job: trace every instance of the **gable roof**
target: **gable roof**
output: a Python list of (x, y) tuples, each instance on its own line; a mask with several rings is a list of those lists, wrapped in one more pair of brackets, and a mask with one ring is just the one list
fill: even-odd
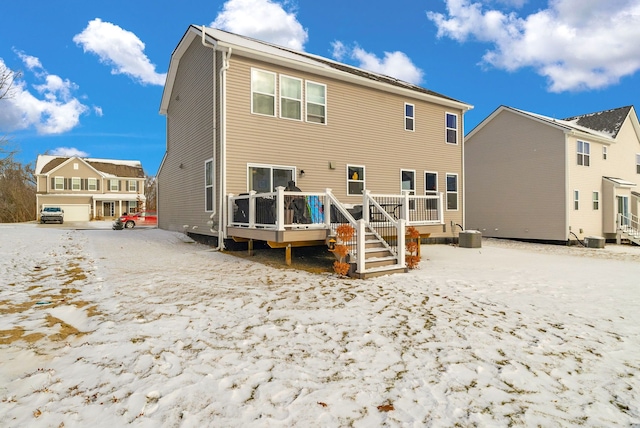
[(415, 98), (425, 98), (431, 102), (461, 109), (465, 111), (470, 110), (473, 106), (422, 87), (388, 76), (368, 71), (302, 51), (295, 50), (217, 29), (190, 25), (185, 34), (172, 54), (169, 70), (162, 98), (160, 112), (166, 114), (179, 62), (183, 54), (196, 37), (203, 37), (203, 30), (206, 41), (220, 50), (225, 51), (276, 64), (285, 65), (294, 69), (304, 70), (315, 74), (324, 75), (340, 80), (345, 80), (391, 92), (400, 92)]
[(144, 178), (145, 176), (141, 163), (138, 161), (112, 160), (104, 159), (96, 159), (73, 157), (68, 157), (45, 155), (39, 155), (36, 163), (35, 174), (47, 174), (73, 159), (76, 159), (86, 164), (104, 177), (115, 177)]
[[(632, 106), (579, 116), (566, 119), (557, 119), (503, 105), (498, 108), (471, 131), (464, 139), (468, 139), (482, 128), (496, 116), (504, 111), (509, 111), (530, 118), (561, 130), (566, 133), (571, 133), (584, 138), (589, 138), (606, 143), (615, 143), (615, 138), (626, 118), (633, 110)], [(640, 137), (639, 129), (637, 125), (637, 118), (632, 114), (632, 122), (634, 118), (634, 128)]]

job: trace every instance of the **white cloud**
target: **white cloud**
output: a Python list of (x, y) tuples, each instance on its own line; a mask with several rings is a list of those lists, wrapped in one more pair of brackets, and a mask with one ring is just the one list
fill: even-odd
[[(70, 130), (79, 124), (80, 116), (88, 111), (88, 107), (83, 104), (71, 94), (77, 89), (77, 85), (67, 79), (46, 72), (36, 57), (20, 54), (27, 68), (35, 74), (36, 79), (43, 80), (42, 84), (32, 85), (36, 95), (30, 92), (25, 81), (21, 77), (15, 80), (10, 96), (0, 101), (0, 130), (7, 132), (26, 129), (34, 126), (39, 134), (59, 134)], [(0, 68), (5, 67), (4, 62), (0, 58)]]
[(356, 60), (358, 62), (357, 66), (362, 69), (389, 76), (414, 84), (421, 84), (424, 74), (422, 70), (414, 65), (411, 60), (407, 55), (400, 51), (390, 52), (384, 52), (384, 57), (380, 58), (372, 53), (368, 52), (356, 45), (354, 48), (350, 48), (339, 41), (332, 42), (333, 54), (333, 58), (339, 61), (346, 57)]
[(308, 38), (308, 33), (298, 21), (294, 10), (284, 8), (289, 2), (282, 3), (270, 0), (228, 0), (224, 5), (222, 10), (210, 25), (216, 28), (297, 50), (303, 50)]
[[(640, 1), (636, 0), (550, 0), (548, 8), (521, 18), (514, 11), (485, 10), (480, 2), (473, 3), (469, 0), (447, 0), (447, 14), (428, 12), (427, 16), (438, 27), (438, 37), (448, 37), (463, 43), (471, 38), (494, 46), (482, 58), (483, 64), (511, 71), (524, 67), (533, 67), (539, 74), (548, 78), (550, 91), (555, 92), (603, 88), (617, 83), (620, 78), (633, 74), (640, 69)], [(512, 1), (512, 6), (520, 3)]]
[(89, 154), (76, 148), (68, 147), (59, 147), (51, 150), (51, 155), (69, 157), (74, 156), (81, 157), (85, 158), (89, 156)]
[(84, 30), (73, 37), (73, 41), (82, 47), (85, 52), (90, 52), (99, 56), (101, 62), (112, 67), (111, 74), (122, 74), (127, 75), (144, 84), (164, 85), (166, 78), (166, 73), (157, 73), (154, 66), (144, 53), (145, 45), (135, 34), (109, 22), (104, 22), (98, 18), (91, 21)]

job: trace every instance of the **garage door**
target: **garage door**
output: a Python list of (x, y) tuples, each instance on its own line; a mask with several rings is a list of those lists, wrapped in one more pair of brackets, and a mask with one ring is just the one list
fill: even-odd
[(64, 222), (85, 221), (90, 221), (90, 205), (86, 205), (47, 205), (50, 206), (58, 206), (62, 208), (64, 212)]

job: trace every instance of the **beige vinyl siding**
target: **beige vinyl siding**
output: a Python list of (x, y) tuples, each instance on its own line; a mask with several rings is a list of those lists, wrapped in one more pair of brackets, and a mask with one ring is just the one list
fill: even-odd
[(484, 236), (523, 239), (550, 240), (566, 240), (565, 219), (565, 139), (563, 131), (510, 111), (502, 111), (469, 139), (465, 146), (467, 222), (467, 228), (480, 230)]
[(158, 177), (158, 192), (159, 222), (161, 228), (176, 231), (184, 231), (183, 226), (187, 224), (191, 232), (210, 234), (207, 222), (211, 213), (205, 212), (204, 171), (204, 161), (213, 157), (212, 83), (213, 50), (203, 47), (197, 39), (186, 51), (179, 64), (179, 68), (167, 114), (167, 154)]
[[(592, 195), (594, 191), (600, 192), (600, 198), (603, 198), (603, 177), (612, 161), (609, 155), (607, 160), (603, 160), (602, 153), (602, 143), (586, 138), (577, 138), (573, 136), (568, 136), (567, 141), (569, 180), (568, 186), (570, 190), (567, 202), (569, 218), (568, 225), (575, 234), (581, 239), (587, 236), (603, 236), (603, 212), (604, 206), (601, 202), (599, 210), (593, 210), (592, 203)], [(577, 165), (577, 140), (589, 143), (590, 147), (590, 153), (589, 166)], [(579, 190), (579, 210), (574, 209), (574, 190)]]
[[(246, 59), (239, 56), (232, 56), (227, 88), (228, 125), (227, 138), (228, 192), (236, 194), (246, 192), (248, 187), (247, 164), (252, 163), (290, 166), (305, 171), (305, 176), (295, 178), (302, 191), (322, 191), (329, 187), (342, 202), (356, 204), (363, 202), (361, 197), (347, 196), (346, 165), (365, 165), (365, 187), (373, 193), (398, 194), (400, 187), (400, 169), (412, 169), (416, 171), (416, 190), (423, 195), (424, 183), (424, 170), (438, 171), (438, 190), (444, 192), (446, 173), (456, 173), (459, 177), (459, 211), (446, 213), (448, 225), (451, 220), (461, 224), (463, 210), (461, 145), (445, 144), (445, 111), (458, 114), (459, 141), (462, 141), (462, 112), (411, 98), (388, 93), (298, 71)], [(251, 114), (251, 67), (308, 80), (326, 85), (326, 125)], [(415, 132), (409, 132), (404, 129), (404, 102), (415, 104)], [(328, 168), (331, 161), (336, 169)], [(306, 112), (303, 102), (303, 118)]]

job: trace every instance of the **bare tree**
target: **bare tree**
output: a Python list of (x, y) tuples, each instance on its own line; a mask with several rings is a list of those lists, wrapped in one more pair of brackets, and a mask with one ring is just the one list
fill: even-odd
[(146, 209), (150, 211), (157, 211), (157, 197), (156, 178), (152, 176), (147, 176), (145, 182), (145, 189), (146, 205)]
[(17, 79), (21, 76), (21, 72), (15, 72), (7, 67), (2, 63), (0, 61), (0, 100), (4, 98), (11, 98), (12, 94), (13, 85), (16, 79)]
[[(35, 219), (36, 189), (33, 167), (29, 165), (24, 165), (15, 160), (15, 156), (18, 150), (10, 148), (10, 139), (5, 136), (0, 136), (0, 223), (7, 222), (21, 222)], [(20, 75), (6, 67), (3, 63), (0, 63), (0, 103), (12, 97), (12, 90), (14, 82)]]

